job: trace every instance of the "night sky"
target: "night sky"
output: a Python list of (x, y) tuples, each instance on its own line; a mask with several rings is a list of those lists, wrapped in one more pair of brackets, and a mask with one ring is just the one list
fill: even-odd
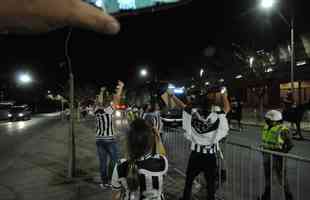
[[(257, 9), (258, 0), (218, 0), (214, 1), (206, 0), (194, 0), (189, 4), (180, 7), (154, 13), (147, 13), (119, 18), (123, 28), (117, 36), (106, 36), (84, 30), (74, 29), (70, 43), (70, 51), (73, 69), (78, 82), (92, 82), (98, 84), (113, 84), (118, 79), (133, 83), (139, 81), (138, 70), (144, 65), (148, 65), (153, 74), (156, 73), (160, 80), (174, 80), (197, 75), (203, 60), (203, 50), (210, 45), (220, 49), (225, 49), (229, 52), (232, 42), (258, 49), (272, 49), (280, 42), (289, 41), (289, 30), (278, 15), (265, 13)], [(0, 36), (0, 77), (4, 80), (13, 80), (15, 71), (29, 71), (33, 73), (37, 83), (53, 89), (57, 83), (64, 84), (67, 78), (67, 69), (59, 67), (59, 63), (65, 61), (64, 50), (65, 37), (69, 29), (65, 28), (50, 33), (38, 36)], [(279, 9), (285, 16), (290, 17), (290, 8), (294, 6), (296, 18), (296, 30), (297, 34), (309, 32), (310, 16), (306, 0), (291, 1), (287, 0), (281, 0)], [(293, 1), (295, 5), (291, 5)]]

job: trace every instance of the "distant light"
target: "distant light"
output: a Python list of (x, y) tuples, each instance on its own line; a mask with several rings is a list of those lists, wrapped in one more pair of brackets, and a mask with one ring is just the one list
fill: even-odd
[(117, 118), (121, 117), (121, 111), (116, 111), (115, 113), (116, 117), (119, 117)]
[(168, 87), (168, 89), (175, 89), (175, 86), (173, 84), (169, 84)]
[(115, 121), (117, 126), (118, 126), (122, 125), (122, 120), (118, 119), (116, 120)]
[(202, 68), (200, 71), (200, 77), (202, 77), (204, 72), (204, 70)]
[(175, 88), (174, 91), (175, 94), (183, 94), (184, 92), (184, 88)]
[(270, 67), (266, 69), (266, 71), (267, 73), (275, 71)]
[(101, 0), (96, 0), (95, 3), (96, 6), (101, 7), (103, 6), (103, 1)]
[(52, 92), (49, 90), (46, 92), (49, 94)]
[(243, 76), (240, 74), (235, 77), (237, 79), (241, 79)]
[(264, 9), (269, 9), (273, 7), (275, 3), (275, 0), (262, 0), (261, 3), (261, 7)]
[(210, 83), (209, 82), (205, 82), (205, 85), (209, 85)]
[(195, 88), (195, 85), (192, 85), (191, 88)]
[(143, 77), (147, 76), (148, 73), (146, 69), (142, 69), (140, 72), (140, 75)]
[(295, 64), (298, 66), (302, 66), (307, 64), (307, 63), (304, 59), (303, 61), (299, 61)]
[(224, 79), (222, 78), (218, 81), (220, 82), (224, 82)]
[(29, 74), (23, 74), (19, 75), (19, 78), (18, 79), (21, 83), (26, 84), (30, 83), (32, 80)]
[(136, 9), (136, 2), (132, 0), (118, 0), (119, 8), (122, 10)]
[(9, 113), (8, 116), (9, 118), (12, 117), (12, 114)]
[(19, 117), (23, 117), (25, 115), (23, 113), (19, 113), (18, 115)]
[(250, 63), (250, 68), (252, 68), (253, 67), (254, 57), (250, 57), (249, 61)]

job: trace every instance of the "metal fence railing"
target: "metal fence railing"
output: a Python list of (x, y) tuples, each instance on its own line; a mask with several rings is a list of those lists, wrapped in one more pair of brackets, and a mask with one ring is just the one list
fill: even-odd
[[(226, 141), (220, 146), (224, 155), (224, 160), (219, 159), (218, 165), (219, 169), (218, 182), (219, 186), (216, 195), (218, 199), (245, 200), (263, 200), (261, 195), (265, 192), (265, 187), (267, 180), (270, 184), (270, 199), (283, 200), (285, 199), (290, 200), (288, 196), (288, 186), (294, 200), (305, 200), (309, 198), (310, 194), (309, 186), (310, 182), (310, 159), (290, 154), (285, 154), (278, 152), (269, 151), (256, 147)], [(163, 141), (166, 148), (169, 162), (172, 168), (184, 177), (190, 152), (190, 142), (185, 138), (183, 129), (163, 128)], [(198, 178), (197, 182), (200, 184), (206, 184), (203, 178)], [(270, 172), (266, 177), (265, 172)], [(267, 177), (271, 177), (269, 181)]]

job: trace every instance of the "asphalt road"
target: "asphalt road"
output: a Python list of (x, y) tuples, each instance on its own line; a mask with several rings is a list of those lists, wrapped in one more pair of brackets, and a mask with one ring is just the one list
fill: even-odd
[(21, 152), (20, 153), (20, 149), (21, 145), (22, 145), (33, 137), (39, 134), (44, 134), (44, 130), (56, 123), (59, 122), (59, 114), (55, 113), (51, 114), (42, 114), (33, 116), (31, 120), (25, 121), (11, 122), (7, 122), (1, 121), (0, 124), (0, 172), (6, 169), (11, 165)]
[[(219, 197), (224, 196), (228, 199), (256, 199), (262, 191), (264, 182), (262, 163), (262, 156), (260, 152), (252, 151), (248, 149), (231, 145), (227, 145), (223, 149), (226, 162), (227, 174), (227, 181), (218, 193)], [(46, 130), (60, 122), (59, 115), (55, 114), (46, 114), (33, 117), (30, 121), (14, 122), (0, 122), (0, 172), (10, 167), (18, 157), (22, 155), (22, 146), (33, 138), (46, 134)], [(180, 129), (173, 129), (173, 131), (165, 132), (163, 139), (167, 149), (170, 167), (174, 168), (184, 174), (185, 172), (190, 151), (188, 142)], [(296, 160), (288, 159), (288, 177), (291, 188), (295, 198), (302, 200), (310, 196), (310, 191), (306, 188), (310, 182), (310, 175), (308, 172), (310, 168), (310, 163), (300, 162), (296, 162)], [(243, 132), (231, 131), (226, 141), (251, 146), (259, 146), (260, 142), (260, 128), (248, 126)], [(300, 156), (310, 158), (310, 143), (308, 139), (307, 141), (295, 141), (295, 146), (291, 153)], [(116, 120), (116, 128), (120, 138), (125, 136), (124, 132), (127, 126), (126, 121)], [(275, 185), (273, 195), (273, 199), (282, 199), (279, 185), (275, 180)], [(94, 119), (90, 119), (85, 125), (93, 131), (95, 127)], [(308, 132), (303, 134), (310, 139), (310, 133)]]

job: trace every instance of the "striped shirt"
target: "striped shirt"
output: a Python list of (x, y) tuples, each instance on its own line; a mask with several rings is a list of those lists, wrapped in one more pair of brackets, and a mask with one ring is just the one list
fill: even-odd
[(191, 150), (199, 153), (210, 154), (216, 153), (220, 149), (218, 144), (221, 139), (227, 136), (229, 129), (227, 119), (225, 113), (221, 113), (213, 112), (209, 113), (206, 118), (202, 117), (196, 112), (192, 112), (192, 110), (187, 108), (183, 113), (183, 128), (186, 132), (186, 136), (191, 142)]
[(102, 139), (109, 140), (114, 139), (113, 120), (113, 114), (114, 110), (111, 105), (110, 107), (102, 108), (97, 108), (95, 112), (96, 120), (96, 139)]
[[(149, 154), (144, 157), (138, 160), (136, 163), (138, 167), (139, 179), (140, 184), (139, 189), (135, 194), (138, 198), (136, 199), (143, 200), (150, 200), (148, 199), (157, 200), (164, 200), (163, 189), (163, 176), (167, 173), (168, 169), (168, 162), (167, 158), (158, 154), (152, 155), (154, 154)], [(125, 159), (121, 159), (121, 162), (115, 166), (114, 171), (112, 177), (112, 190), (121, 190), (122, 188), (126, 189), (122, 200), (130, 200), (131, 194), (128, 189), (127, 181), (126, 180), (129, 162)]]

